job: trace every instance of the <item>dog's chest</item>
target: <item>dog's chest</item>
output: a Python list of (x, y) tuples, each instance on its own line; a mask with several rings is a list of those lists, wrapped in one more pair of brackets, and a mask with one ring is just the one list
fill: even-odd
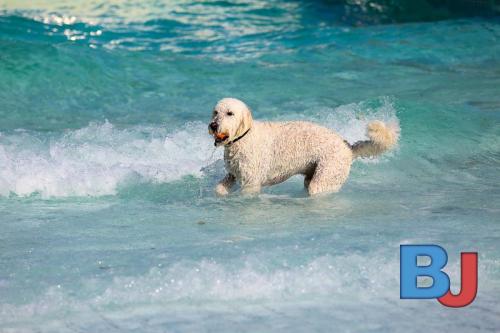
[(226, 170), (230, 173), (237, 177), (241, 176), (240, 175), (240, 167), (241, 161), (238, 157), (242, 154), (238, 151), (234, 151), (230, 149), (225, 149), (224, 154), (224, 161)]
[(224, 152), (224, 157), (225, 167), (228, 172), (236, 177), (236, 178), (241, 179), (246, 170), (250, 168), (252, 163), (251, 164), (249, 153), (241, 149), (237, 149), (231, 148), (233, 149), (226, 149)]

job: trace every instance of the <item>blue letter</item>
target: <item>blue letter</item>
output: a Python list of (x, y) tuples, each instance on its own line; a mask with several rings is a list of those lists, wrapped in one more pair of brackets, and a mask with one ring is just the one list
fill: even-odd
[[(442, 247), (435, 245), (400, 245), (400, 299), (429, 299), (441, 297), (449, 291), (450, 283), (448, 275), (442, 271), (448, 260), (446, 251)], [(432, 286), (428, 287), (417, 287), (417, 276), (426, 276), (432, 278), (433, 282)], [(432, 262), (427, 266), (417, 266), (417, 256), (429, 256)]]

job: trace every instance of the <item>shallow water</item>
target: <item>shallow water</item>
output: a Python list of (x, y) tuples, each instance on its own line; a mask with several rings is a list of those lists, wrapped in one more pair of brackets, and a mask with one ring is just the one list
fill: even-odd
[[(464, 332), (500, 330), (500, 192), (499, 187), (500, 135), (500, 26), (497, 18), (463, 18), (432, 22), (359, 26), (335, 4), (291, 2), (165, 2), (160, 1), (69, 4), (57, 1), (22, 4), (8, 2), (0, 5), (0, 289), (0, 330), (20, 332), (227, 331), (322, 331), (413, 332), (447, 330)], [(251, 199), (236, 194), (224, 199), (215, 198), (211, 189), (223, 174), (222, 151), (215, 150), (205, 127), (213, 104), (224, 95), (241, 98), (251, 106), (257, 119), (309, 119), (335, 129), (351, 142), (364, 138), (364, 128), (371, 118), (400, 123), (402, 134), (398, 148), (380, 158), (355, 162), (349, 180), (340, 193), (314, 199), (307, 198), (298, 176)], [(448, 250), (453, 291), (459, 288), (459, 251), (479, 251), (479, 292), (475, 303), (461, 310), (444, 308), (435, 300), (415, 301), (399, 299), (399, 244), (438, 243)]]

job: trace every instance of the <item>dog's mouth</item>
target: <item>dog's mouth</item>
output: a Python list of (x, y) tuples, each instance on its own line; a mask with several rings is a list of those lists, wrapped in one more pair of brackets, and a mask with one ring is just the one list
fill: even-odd
[(225, 133), (214, 133), (213, 136), (215, 141), (215, 145), (217, 145), (223, 143), (228, 140), (229, 137), (230, 136)]

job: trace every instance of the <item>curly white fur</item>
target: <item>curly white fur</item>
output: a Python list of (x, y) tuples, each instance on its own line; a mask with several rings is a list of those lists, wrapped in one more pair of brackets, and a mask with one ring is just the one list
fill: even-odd
[(227, 195), (235, 182), (240, 182), (242, 193), (258, 193), (261, 187), (280, 183), (297, 174), (305, 175), (304, 184), (310, 195), (333, 192), (337, 192), (347, 179), (353, 159), (357, 157), (365, 157), (378, 155), (394, 146), (398, 139), (398, 128), (386, 126), (383, 122), (375, 121), (368, 125), (367, 134), (370, 140), (357, 142), (351, 146), (336, 133), (326, 128), (313, 123), (301, 121), (283, 122), (259, 122), (253, 120), (250, 109), (242, 101), (232, 98), (224, 98), (218, 102), (214, 108), (213, 115), (208, 132), (214, 136), (216, 145), (224, 145), (224, 158), (227, 174), (214, 189), (218, 195)]

